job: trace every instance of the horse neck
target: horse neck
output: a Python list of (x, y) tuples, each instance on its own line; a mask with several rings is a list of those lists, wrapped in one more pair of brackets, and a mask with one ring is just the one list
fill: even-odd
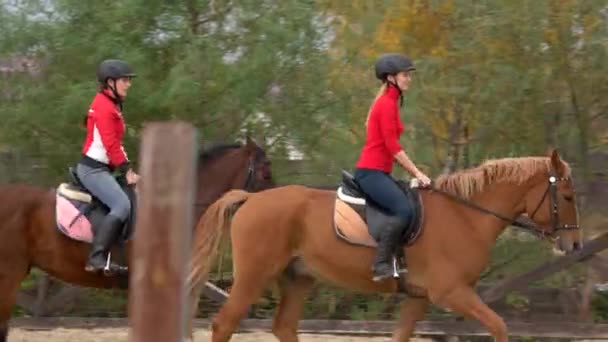
[[(224, 193), (232, 189), (242, 187), (241, 180), (246, 172), (247, 162), (247, 158), (242, 158), (242, 153), (239, 149), (228, 152), (221, 156), (199, 167), (198, 180), (197, 202), (203, 206), (208, 205), (215, 201)], [(236, 163), (234, 160), (238, 160)]]
[[(525, 208), (524, 199), (525, 195), (534, 179), (531, 179), (520, 184), (513, 182), (507, 182), (489, 185), (485, 191), (481, 192), (472, 198), (473, 202), (489, 210), (502, 216), (513, 220), (521, 214)], [(470, 213), (471, 222), (475, 222), (473, 227), (481, 238), (492, 246), (510, 223), (496, 216), (473, 209)]]

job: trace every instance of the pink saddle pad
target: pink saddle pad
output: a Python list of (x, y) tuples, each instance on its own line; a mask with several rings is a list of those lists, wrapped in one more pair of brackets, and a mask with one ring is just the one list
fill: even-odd
[(83, 216), (76, 207), (65, 197), (58, 194), (56, 196), (56, 218), (58, 226), (63, 233), (69, 237), (76, 240), (90, 243), (93, 237), (91, 224), (84, 214)]

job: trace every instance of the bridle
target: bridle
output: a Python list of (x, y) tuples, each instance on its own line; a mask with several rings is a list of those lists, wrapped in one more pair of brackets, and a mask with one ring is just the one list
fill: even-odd
[(547, 234), (550, 236), (554, 236), (559, 230), (575, 230), (580, 228), (578, 224), (560, 224), (558, 209), (558, 203), (557, 186), (558, 182), (565, 181), (569, 179), (565, 177), (557, 177), (552, 169), (548, 181), (549, 183), (539, 203), (536, 208), (531, 215), (529, 219), (533, 219), (534, 215), (537, 213), (540, 207), (549, 194), (550, 205), (551, 225), (551, 231), (547, 233), (543, 230), (542, 233)]
[[(250, 192), (256, 190), (252, 187), (255, 185), (256, 177), (256, 163), (259, 162), (264, 155), (260, 150), (256, 150), (253, 156), (250, 155), (248, 164), (247, 175), (243, 186), (243, 190)], [(263, 172), (263, 177), (267, 176)]]
[[(258, 153), (260, 152), (256, 152), (253, 156), (249, 157), (247, 169), (247, 173), (242, 189), (250, 192), (254, 190), (253, 187), (255, 185), (256, 169), (255, 171), (256, 162), (259, 156)], [(208, 203), (195, 203), (194, 205), (197, 207), (204, 207), (208, 205)]]
[[(528, 219), (524, 220), (520, 217), (513, 219), (483, 207), (450, 193), (432, 186), (428, 187), (427, 189), (441, 194), (477, 210), (494, 216), (508, 222), (513, 226), (527, 230), (544, 239), (550, 238), (555, 240), (555, 234), (560, 230), (575, 230), (580, 229), (578, 224), (560, 224), (558, 208), (557, 183), (563, 181), (567, 181), (568, 177), (557, 177), (554, 171), (550, 169), (547, 188), (535, 209)], [(551, 230), (548, 231), (533, 221), (533, 218), (547, 198), (549, 197), (550, 204), (551, 226)]]
[(255, 162), (256, 156), (252, 156), (249, 158), (247, 174), (244, 184), (243, 189), (246, 191), (251, 191), (254, 184), (255, 178)]

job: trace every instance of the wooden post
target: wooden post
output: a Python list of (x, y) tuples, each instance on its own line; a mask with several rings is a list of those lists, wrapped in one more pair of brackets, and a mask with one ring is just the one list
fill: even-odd
[(140, 180), (138, 184), (138, 209), (134, 240), (134, 245), (129, 292), (130, 342), (180, 342), (184, 339), (187, 315), (189, 311), (185, 282), (191, 247), (191, 230), (194, 205), (196, 146), (196, 131), (192, 125), (181, 122), (149, 123), (143, 133), (140, 154)]

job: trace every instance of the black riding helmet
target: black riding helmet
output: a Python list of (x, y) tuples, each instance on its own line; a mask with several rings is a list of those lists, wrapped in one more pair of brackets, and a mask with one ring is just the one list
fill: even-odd
[(136, 75), (127, 63), (121, 60), (115, 59), (104, 60), (98, 67), (97, 72), (97, 80), (105, 87), (107, 79), (113, 79), (115, 80), (124, 77), (136, 77)]
[(98, 66), (97, 73), (97, 79), (100, 84), (103, 88), (109, 88), (112, 93), (113, 93), (114, 97), (113, 101), (119, 105), (122, 110), (122, 104), (123, 100), (121, 96), (117, 93), (115, 88), (107, 85), (106, 80), (111, 79), (116, 80), (120, 78), (127, 77), (131, 78), (136, 76), (136, 75), (125, 61), (117, 59), (109, 59), (104, 61)]
[(416, 70), (411, 60), (406, 56), (402, 54), (394, 53), (389, 53), (381, 56), (377, 59), (375, 66), (375, 73), (377, 78), (382, 81), (386, 83), (388, 75), (394, 75), (402, 71), (409, 71)]

